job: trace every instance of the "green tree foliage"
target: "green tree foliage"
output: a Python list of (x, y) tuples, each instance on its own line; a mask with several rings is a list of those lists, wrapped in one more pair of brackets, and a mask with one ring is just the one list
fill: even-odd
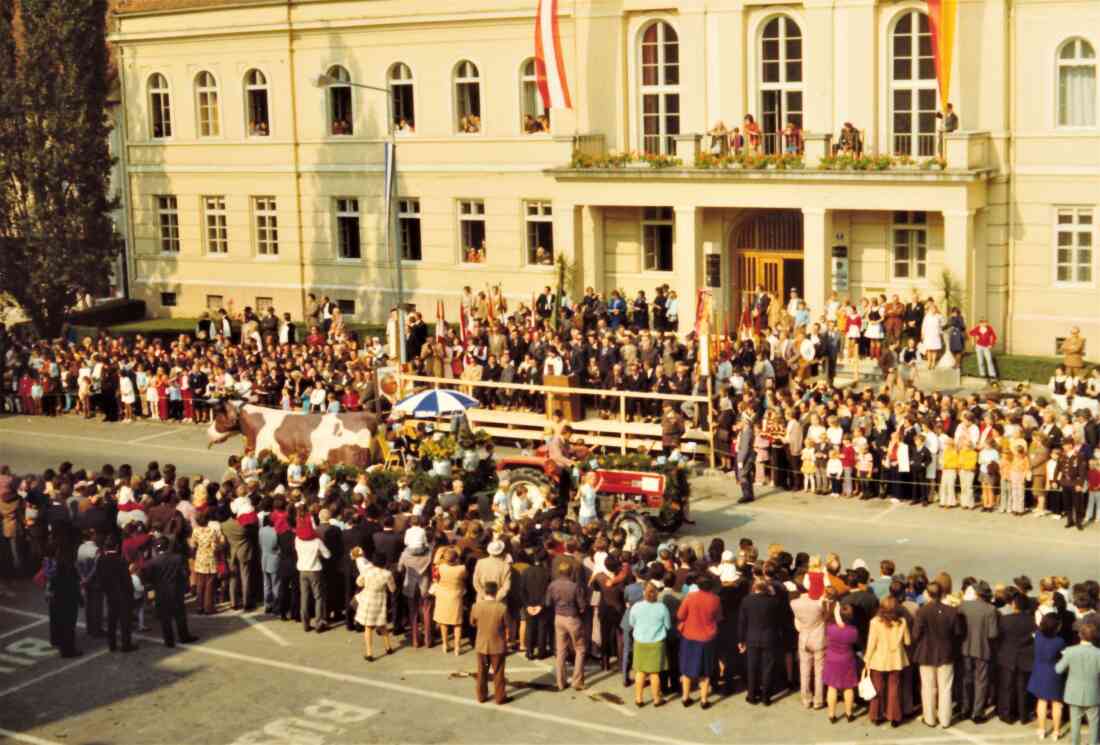
[(110, 195), (110, 172), (113, 161), (108, 149), (109, 122), (106, 111), (108, 88), (108, 54), (106, 44), (106, 0), (19, 0), (20, 38), (12, 21), (14, 0), (0, 0), (0, 155), (0, 290), (14, 298), (44, 337), (59, 334), (66, 312), (84, 292), (101, 293), (106, 289), (111, 264), (122, 248), (110, 215), (118, 201)]

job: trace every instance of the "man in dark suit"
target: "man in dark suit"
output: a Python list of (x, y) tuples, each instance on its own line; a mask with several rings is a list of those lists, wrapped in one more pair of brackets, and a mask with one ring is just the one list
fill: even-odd
[(993, 655), (993, 643), (998, 634), (998, 614), (992, 603), (992, 590), (986, 582), (982, 581), (975, 586), (976, 598), (962, 602), (958, 610), (965, 621), (965, 634), (962, 647), (965, 677), (962, 691), (961, 714), (972, 718), (976, 724), (986, 721), (985, 711), (990, 689), (990, 668)]
[(114, 535), (109, 535), (105, 540), (102, 553), (98, 559), (96, 569), (96, 580), (107, 603), (107, 636), (109, 649), (116, 652), (119, 632), (121, 632), (121, 651), (130, 652), (137, 648), (132, 643), (132, 624), (131, 601), (133, 597), (133, 587), (127, 563), (121, 553), (118, 538)]
[(952, 711), (952, 691), (957, 642), (961, 635), (961, 619), (956, 609), (942, 603), (943, 590), (937, 582), (930, 582), (926, 591), (929, 600), (917, 611), (912, 638), (914, 663), (919, 666), (924, 723), (933, 728), (939, 723), (944, 729), (950, 726)]
[(768, 325), (768, 313), (770, 306), (771, 298), (763, 285), (758, 285), (756, 294), (753, 302), (752, 315), (754, 329), (758, 331)]
[(1035, 623), (1028, 599), (1023, 593), (1015, 593), (1012, 598), (1012, 612), (998, 616), (998, 642), (996, 655), (997, 673), (997, 714), (1001, 721), (1011, 724), (1018, 720), (1025, 725), (1029, 719), (1027, 685), (1034, 661), (1034, 641)]
[(1088, 501), (1088, 454), (1079, 439), (1073, 433), (1065, 436), (1063, 444), (1063, 457), (1057, 462), (1054, 477), (1063, 492), (1063, 504), (1066, 510), (1067, 521), (1064, 527), (1068, 529), (1076, 526), (1079, 530), (1083, 530), (1085, 513)]
[(738, 650), (745, 655), (747, 688), (746, 702), (756, 704), (762, 701), (765, 706), (770, 706), (772, 681), (777, 659), (777, 651), (780, 643), (779, 632), (783, 621), (780, 611), (780, 601), (773, 593), (772, 586), (765, 578), (757, 578), (752, 587), (752, 593), (743, 600), (739, 612), (738, 635), (739, 642)]
[(754, 423), (751, 413), (746, 411), (742, 414), (736, 449), (736, 461), (738, 480), (742, 495), (737, 503), (748, 503), (754, 501), (753, 486), (755, 475)]
[(158, 618), (161, 624), (165, 646), (175, 647), (175, 635), (173, 631), (173, 621), (181, 643), (197, 642), (199, 638), (189, 633), (186, 617), (186, 610), (184, 598), (187, 590), (189, 575), (186, 559), (177, 552), (172, 550), (171, 542), (166, 538), (161, 537), (155, 545), (156, 556), (143, 567), (142, 576), (146, 586), (152, 586), (155, 592), (155, 604)]

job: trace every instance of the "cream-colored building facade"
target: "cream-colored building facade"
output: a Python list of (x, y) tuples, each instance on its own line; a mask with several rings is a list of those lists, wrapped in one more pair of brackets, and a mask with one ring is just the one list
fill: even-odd
[[(475, 9), (431, 0), (128, 0), (113, 19), (124, 101), (122, 164), (130, 234), (129, 287), (157, 315), (195, 316), (205, 308), (271, 304), (300, 318), (306, 293), (331, 296), (358, 320), (381, 320), (396, 300), (399, 251), (405, 296), (431, 319), (440, 298), (454, 321), (462, 286), (501, 285), (506, 296), (523, 301), (554, 280), (554, 268), (536, 262), (536, 249), (568, 258), (578, 286), (633, 293), (666, 283), (680, 294), (686, 324), (697, 288), (710, 287), (720, 315), (735, 315), (744, 292), (760, 282), (784, 297), (793, 286), (817, 309), (834, 289), (842, 296), (939, 294), (944, 269), (962, 285), (966, 318), (989, 317), (1012, 352), (1050, 354), (1071, 325), (1100, 340), (1096, 254), (1100, 216), (1100, 97), (1097, 93), (1100, 3), (1093, 0), (961, 0), (951, 93), (961, 127), (938, 140), (938, 98), (925, 3), (908, 0), (680, 0), (560, 1), (561, 46), (574, 109), (549, 111), (550, 132), (525, 133), (524, 114), (544, 114), (533, 90), (534, 0), (486, 0)], [(737, 125), (748, 112), (763, 124), (767, 148), (780, 141), (772, 133), (792, 117), (806, 132), (804, 170), (699, 169), (693, 159), (715, 122)], [(862, 131), (866, 154), (911, 154), (918, 162), (943, 147), (947, 169), (821, 170), (816, 165), (845, 121)], [(574, 148), (590, 152), (648, 150), (678, 154), (684, 167), (572, 168)], [(388, 94), (345, 83), (391, 88), (397, 131), (395, 245), (388, 246), (383, 177)], [(476, 132), (460, 132), (471, 113), (480, 119)]]

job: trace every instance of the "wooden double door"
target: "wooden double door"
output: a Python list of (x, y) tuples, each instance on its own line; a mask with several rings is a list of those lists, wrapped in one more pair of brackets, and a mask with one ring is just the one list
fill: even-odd
[(791, 289), (797, 290), (800, 297), (804, 297), (803, 257), (801, 252), (793, 251), (766, 251), (742, 250), (737, 253), (736, 317), (740, 318), (745, 308), (750, 308), (757, 288), (762, 286), (773, 298), (773, 302), (778, 302), (785, 306), (789, 298)]

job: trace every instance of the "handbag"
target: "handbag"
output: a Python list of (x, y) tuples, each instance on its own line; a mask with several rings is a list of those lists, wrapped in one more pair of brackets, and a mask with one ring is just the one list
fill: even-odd
[(860, 698), (866, 701), (870, 701), (876, 697), (877, 692), (869, 674), (869, 670), (865, 666), (862, 676), (858, 685), (858, 691)]

